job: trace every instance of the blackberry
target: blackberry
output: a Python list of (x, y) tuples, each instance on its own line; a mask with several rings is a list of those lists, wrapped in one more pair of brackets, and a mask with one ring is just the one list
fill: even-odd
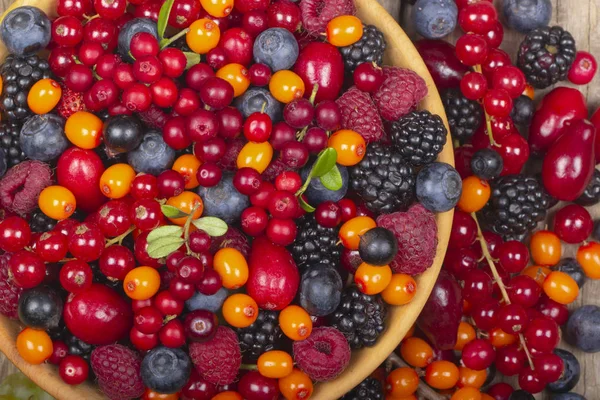
[(341, 252), (340, 247), (336, 245), (338, 239), (338, 229), (334, 228), (327, 228), (317, 224), (314, 214), (309, 214), (297, 220), (297, 235), (293, 245), (289, 248), (298, 268), (303, 269), (311, 265), (322, 264), (330, 266), (335, 268), (339, 265)]
[(520, 174), (501, 177), (492, 183), (491, 197), (487, 204), (482, 211), (487, 225), (497, 233), (506, 237), (524, 235), (536, 227), (537, 223), (545, 219), (550, 200), (541, 183), (538, 179)]
[(377, 143), (372, 143), (368, 148), (362, 161), (356, 165), (349, 168), (350, 182), (352, 188), (364, 201), (367, 208), (376, 214), (389, 213), (400, 210), (406, 210), (413, 202), (415, 198), (415, 186), (416, 178), (413, 166), (406, 162), (395, 148)]
[(380, 381), (372, 377), (368, 377), (358, 385), (349, 392), (343, 396), (340, 400), (383, 400), (384, 396), (383, 391), (383, 387)]
[(279, 314), (277, 311), (261, 310), (255, 322), (251, 325), (245, 328), (237, 329), (237, 333), (244, 362), (255, 363), (260, 355), (267, 351), (275, 349), (279, 347), (282, 336), (282, 332), (279, 326), (278, 318)]
[(402, 157), (415, 167), (421, 166), (435, 161), (438, 155), (442, 150), (446, 142), (447, 135), (447, 131), (440, 116), (432, 114), (425, 109), (424, 111), (413, 111), (392, 123), (390, 134), (392, 142)]
[(593, 176), (583, 192), (574, 202), (578, 204), (584, 206), (591, 206), (597, 204), (600, 200), (600, 171), (594, 170)]
[(459, 89), (455, 88), (451, 88), (443, 92), (441, 97), (445, 110), (452, 137), (464, 143), (468, 141), (480, 127), (483, 119), (483, 107), (476, 101), (470, 100), (465, 97)]
[(571, 34), (559, 26), (536, 28), (525, 37), (520, 46), (517, 59), (517, 65), (524, 73), (529, 83), (536, 88), (543, 89), (567, 78), (568, 72), (575, 59), (576, 51), (575, 41)]
[(387, 45), (383, 34), (379, 29), (372, 25), (363, 25), (363, 35), (357, 42), (351, 45), (343, 47), (339, 49), (343, 57), (345, 65), (345, 72), (352, 74), (358, 65), (367, 62), (374, 62), (378, 65), (381, 65), (383, 61), (383, 55)]
[(35, 55), (24, 57), (9, 55), (0, 69), (0, 73), (3, 81), (4, 87), (0, 100), (0, 104), (7, 120), (22, 120), (33, 114), (27, 104), (27, 97), (29, 90), (33, 84), (41, 79), (50, 77), (50, 70), (48, 62)]
[(27, 159), (25, 154), (20, 147), (20, 137), (21, 123), (14, 121), (8, 121), (0, 124), (0, 147), (5, 151), (7, 162), (8, 169), (9, 168)]
[(55, 226), (57, 222), (56, 220), (52, 219), (44, 214), (41, 210), (37, 209), (32, 212), (29, 223), (31, 230), (38, 233), (51, 231)]

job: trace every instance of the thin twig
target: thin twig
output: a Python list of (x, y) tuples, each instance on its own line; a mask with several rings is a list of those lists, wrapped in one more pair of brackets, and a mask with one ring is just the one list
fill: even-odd
[[(448, 397), (440, 394), (430, 387), (424, 382), (420, 381), (417, 391), (420, 399), (422, 398), (426, 400), (448, 400)], [(413, 368), (396, 354), (392, 353), (387, 360), (391, 362), (394, 366), (399, 367), (404, 367)]]
[[(492, 146), (499, 147), (500, 145), (494, 140), (492, 128), (491, 124), (491, 120), (489, 115), (485, 109), (485, 107), (483, 107), (486, 123), (486, 132)], [(476, 65), (472, 68), (474, 68), (475, 72), (482, 74), (482, 70), (481, 65)]]

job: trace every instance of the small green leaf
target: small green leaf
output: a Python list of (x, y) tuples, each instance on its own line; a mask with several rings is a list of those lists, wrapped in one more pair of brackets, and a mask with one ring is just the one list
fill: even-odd
[(210, 236), (216, 237), (224, 235), (228, 231), (228, 226), (226, 222), (218, 218), (214, 217), (203, 217), (192, 221), (195, 227), (206, 232)]
[(335, 191), (339, 190), (343, 186), (343, 182), (341, 174), (336, 165), (330, 171), (323, 175), (319, 178), (321, 182), (326, 188), (330, 190)]
[(302, 196), (299, 196), (298, 199), (300, 205), (303, 210), (307, 212), (314, 212), (316, 209), (305, 201)]
[(150, 243), (161, 238), (174, 236), (179, 237), (183, 234), (183, 230), (181, 227), (173, 225), (166, 225), (168, 226), (163, 226), (155, 229), (151, 231), (147, 237), (147, 242)]
[(174, 3), (174, 0), (166, 0), (161, 7), (158, 18), (157, 25), (158, 32), (160, 41), (164, 38), (165, 31), (168, 24), (168, 20), (172, 7)]
[(320, 152), (317, 159), (313, 165), (309, 176), (314, 177), (320, 177), (324, 175), (330, 171), (336, 164), (337, 154), (336, 150), (332, 148), (326, 148)]
[(186, 70), (199, 63), (200, 63), (201, 59), (201, 55), (193, 52), (184, 52), (184, 54), (186, 58), (186, 66), (185, 68)]
[(177, 208), (173, 206), (169, 205), (161, 205), (161, 209), (164, 215), (169, 218), (179, 218), (188, 216), (189, 214), (185, 213), (181, 211)]
[(156, 240), (148, 244), (147, 248), (147, 252), (150, 257), (157, 259), (162, 258), (167, 256), (181, 247), (185, 242), (183, 238), (175, 236), (168, 237), (163, 237)]

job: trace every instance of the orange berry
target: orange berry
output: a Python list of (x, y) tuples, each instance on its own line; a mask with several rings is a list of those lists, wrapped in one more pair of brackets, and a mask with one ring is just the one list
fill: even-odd
[(302, 79), (294, 72), (287, 70), (280, 70), (273, 74), (269, 83), (269, 90), (275, 99), (283, 103), (288, 103), (303, 96), (305, 91), (305, 85)]
[(600, 279), (600, 243), (594, 242), (590, 242), (581, 246), (580, 246), (577, 252), (576, 258), (578, 262), (582, 267), (583, 270), (587, 277), (591, 279)]
[(238, 392), (232, 391), (226, 391), (224, 392), (218, 393), (218, 394), (211, 398), (211, 400), (243, 400), (243, 398)]
[(45, 114), (50, 112), (60, 101), (62, 94), (62, 90), (59, 84), (55, 80), (48, 78), (37, 81), (30, 89), (27, 98), (27, 103), (32, 112), (39, 114)]
[(574, 279), (569, 275), (563, 272), (557, 271), (553, 271), (545, 279), (542, 286), (545, 294), (551, 299), (561, 304), (565, 304), (566, 305), (572, 303), (577, 297), (579, 293), (579, 287)]
[(522, 94), (528, 97), (532, 100), (534, 100), (535, 92), (534, 88), (531, 85), (527, 84)]
[(457, 334), (457, 338), (454, 350), (461, 351), (465, 345), (476, 338), (476, 332), (473, 326), (467, 322), (461, 321), (458, 328)]
[(250, 84), (249, 73), (248, 69), (244, 66), (240, 64), (235, 63), (231, 63), (226, 65), (221, 68), (216, 72), (216, 76), (230, 83), (234, 90), (234, 97), (237, 97), (245, 93), (248, 88)]
[(363, 137), (356, 132), (348, 129), (343, 129), (335, 132), (328, 140), (328, 147), (334, 148), (337, 153), (337, 158), (336, 160), (338, 164), (346, 166), (352, 166), (358, 164), (363, 159), (366, 152), (366, 143)]
[(381, 294), (384, 301), (389, 304), (394, 305), (402, 305), (407, 304), (413, 299), (416, 294), (417, 288), (417, 284), (413, 277), (407, 274), (397, 273), (399, 274), (393, 274), (390, 282)]
[(412, 337), (403, 340), (400, 347), (401, 356), (410, 366), (424, 368), (432, 361), (434, 356), (432, 347), (422, 339), (416, 337)]
[(103, 121), (94, 114), (84, 111), (78, 111), (67, 118), (65, 125), (65, 134), (69, 141), (76, 146), (83, 149), (93, 149), (100, 145), (102, 138)]
[(337, 47), (342, 47), (351, 45), (357, 42), (363, 36), (363, 25), (360, 19), (351, 15), (343, 15), (332, 19), (327, 25), (327, 40), (333, 45)]
[(232, 248), (222, 248), (214, 254), (213, 264), (213, 268), (221, 277), (223, 285), (226, 289), (237, 289), (245, 285), (248, 279), (248, 265), (246, 260), (242, 253), (236, 249)]
[(499, 328), (493, 328), (489, 333), (490, 337), (489, 339), (491, 344), (496, 348), (506, 347), (507, 346), (516, 343), (518, 340), (518, 336), (506, 332)]
[(371, 295), (381, 293), (390, 283), (392, 276), (391, 268), (387, 265), (383, 266), (374, 266), (366, 263), (362, 263), (355, 272), (354, 281), (357, 285), (360, 291), (366, 294)]
[(164, 394), (153, 391), (151, 389), (147, 388), (144, 394), (141, 399), (142, 400), (177, 400), (179, 399), (179, 395), (178, 393), (168, 394)]
[(406, 367), (401, 367), (395, 369), (389, 373), (386, 379), (385, 388), (386, 395), (392, 396), (393, 398), (413, 395), (412, 394), (417, 390), (419, 383), (419, 377), (414, 369)]
[(345, 247), (351, 250), (358, 250), (361, 235), (362, 235), (367, 231), (377, 226), (375, 220), (367, 216), (358, 216), (346, 221), (341, 227), (339, 231), (339, 237)]
[(451, 398), (451, 400), (481, 400), (482, 396), (481, 397), (481, 393), (478, 389), (471, 387), (465, 387), (461, 389), (460, 389), (453, 394)]
[(2, 93), (3, 87), (3, 80), (1, 76), (0, 77), (0, 94)]
[(38, 198), (38, 205), (41, 211), (47, 216), (56, 220), (62, 220), (70, 217), (76, 209), (76, 198), (70, 190), (62, 186), (54, 185), (56, 186), (49, 186), (43, 189)]
[(306, 339), (312, 333), (312, 321), (310, 316), (303, 308), (296, 305), (289, 305), (281, 311), (278, 318), (280, 327), (283, 332), (288, 338), (297, 341)]
[(286, 352), (278, 350), (272, 350), (264, 353), (257, 359), (257, 367), (260, 374), (265, 377), (270, 378), (284, 378), (293, 372), (293, 365), (294, 365), (292, 357)]
[(521, 275), (526, 275), (534, 279), (538, 284), (538, 285), (542, 286), (544, 281), (551, 271), (549, 268), (542, 266), (535, 265), (530, 267), (529, 267), (522, 271)]
[(561, 243), (559, 237), (553, 232), (545, 230), (538, 231), (533, 234), (530, 241), (530, 250), (533, 262), (542, 266), (551, 266), (556, 264), (560, 261), (561, 255)]
[(173, 165), (172, 169), (176, 171), (183, 176), (185, 184), (185, 189), (191, 189), (195, 188), (200, 185), (196, 177), (198, 169), (202, 165), (201, 161), (192, 154), (183, 154), (176, 159)]
[(238, 155), (237, 160), (237, 166), (239, 170), (246, 167), (254, 169), (262, 174), (267, 168), (273, 158), (273, 148), (269, 142), (263, 142), (259, 143), (253, 142), (247, 142)]
[(31, 364), (40, 364), (47, 360), (52, 355), (53, 349), (53, 345), (52, 340), (48, 334), (44, 331), (30, 328), (24, 328), (18, 335), (16, 339), (16, 347), (20, 356), (27, 362)]
[[(285, 377), (279, 379), (278, 382), (279, 390), (286, 400), (306, 400), (311, 397), (313, 390), (313, 384), (310, 378), (307, 374), (296, 368), (294, 368), (292, 372)], [(215, 398), (211, 399), (215, 400)]]
[(406, 334), (403, 339), (407, 339), (408, 338), (413, 337), (416, 327), (414, 323), (409, 329), (407, 333)]
[(102, 193), (107, 197), (114, 199), (124, 198), (130, 191), (132, 182), (136, 174), (134, 170), (130, 165), (123, 163), (119, 163), (111, 166), (105, 170), (101, 176), (99, 186)]
[(218, 25), (210, 19), (206, 18), (195, 20), (189, 27), (190, 30), (186, 33), (186, 42), (191, 50), (199, 54), (205, 54), (216, 47), (217, 47), (220, 39), (220, 30)]
[(256, 321), (259, 312), (257, 303), (253, 298), (246, 294), (241, 293), (237, 293), (228, 297), (222, 305), (222, 313), (224, 318), (229, 325), (238, 328), (244, 328), (249, 326)]
[(223, 18), (228, 16), (231, 12), (234, 4), (234, 0), (200, 0), (203, 9), (210, 15), (217, 18)]
[[(199, 218), (202, 214), (203, 210), (203, 202), (201, 197), (197, 194), (193, 192), (189, 191), (185, 191), (177, 195), (172, 197), (167, 200), (166, 204), (170, 205), (175, 207), (181, 211), (187, 214), (191, 214), (193, 209), (196, 208), (193, 214), (192, 218), (195, 219)], [(179, 218), (168, 218), (171, 222), (177, 225), (183, 226), (188, 218), (184, 216)]]
[(123, 281), (123, 287), (126, 295), (132, 299), (137, 300), (147, 300), (154, 296), (159, 290), (161, 281), (160, 276), (157, 270), (151, 267), (145, 266), (141, 266), (135, 268), (128, 272)]
[(461, 366), (459, 369), (459, 380), (457, 384), (458, 387), (469, 387), (478, 389), (483, 386), (487, 378), (487, 370), (474, 370)]
[(482, 209), (490, 198), (491, 193), (491, 189), (487, 181), (481, 179), (475, 176), (469, 176), (462, 181), (462, 193), (457, 205), (462, 211), (469, 213), (476, 212)]
[(450, 389), (454, 387), (458, 381), (459, 377), (459, 371), (457, 366), (453, 363), (448, 361), (441, 360), (432, 362), (427, 368), (425, 372), (425, 380), (430, 386), (436, 389)]

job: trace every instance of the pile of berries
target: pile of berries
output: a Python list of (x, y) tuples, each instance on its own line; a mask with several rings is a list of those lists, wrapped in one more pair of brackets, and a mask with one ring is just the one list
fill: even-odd
[[(110, 399), (158, 398), (211, 399), (309, 399), (315, 382), (333, 380), (349, 365), (352, 349), (375, 345), (385, 331), (389, 308), (409, 304), (417, 292), (417, 275), (432, 267), (437, 249), (436, 213), (452, 210), (460, 199), (462, 179), (451, 165), (436, 161), (449, 136), (441, 117), (417, 108), (428, 92), (424, 80), (411, 70), (380, 64), (387, 44), (381, 31), (356, 17), (353, 0), (164, 0), (59, 0), (54, 21), (34, 6), (17, 7), (0, 24), (0, 36), (11, 54), (0, 69), (2, 79), (0, 141), (0, 312), (24, 325), (15, 342), (20, 355), (27, 363), (55, 363), (62, 379), (73, 386), (92, 379)], [(47, 61), (36, 54), (49, 49)]]

